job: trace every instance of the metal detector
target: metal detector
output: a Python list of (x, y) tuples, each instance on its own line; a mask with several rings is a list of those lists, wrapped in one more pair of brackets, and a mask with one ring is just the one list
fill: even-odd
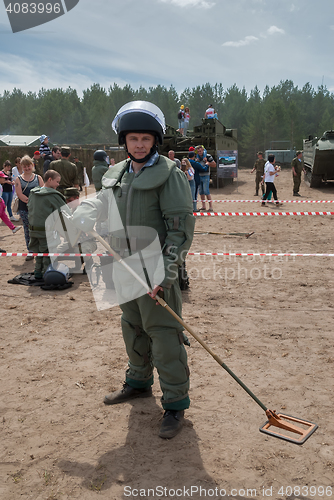
[[(155, 300), (171, 314), (204, 348), (234, 379), (252, 398), (265, 412), (268, 419), (260, 428), (260, 432), (288, 441), (292, 443), (302, 445), (316, 430), (319, 426), (314, 423), (298, 418), (276, 412), (267, 408), (253, 393), (213, 351), (208, 346), (192, 329), (192, 328), (185, 323), (182, 318), (177, 315), (160, 296), (156, 295)], [(147, 291), (151, 293), (152, 289), (109, 245), (97, 232), (91, 230), (90, 234), (96, 238), (120, 264), (124, 266), (128, 271)]]

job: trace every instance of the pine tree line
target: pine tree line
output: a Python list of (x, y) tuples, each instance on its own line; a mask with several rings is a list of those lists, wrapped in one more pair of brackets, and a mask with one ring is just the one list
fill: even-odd
[(207, 106), (212, 103), (216, 110), (220, 121), (228, 128), (238, 129), (239, 151), (242, 165), (251, 165), (256, 155), (256, 151), (269, 149), (271, 141), (289, 141), (292, 147), (302, 148), (302, 140), (310, 135), (319, 136), (326, 130), (334, 128), (334, 95), (324, 85), (315, 89), (308, 83), (301, 88), (296, 87), (290, 79), (270, 88), (266, 86), (262, 94), (256, 86), (248, 95), (245, 88), (239, 89), (236, 84), (225, 90), (222, 84), (208, 84), (186, 89), (179, 95), (174, 87), (167, 88), (159, 85), (155, 87), (134, 89), (129, 84), (122, 88), (115, 84), (107, 90), (96, 83), (83, 92), (83, 97), (79, 98), (77, 91), (71, 88), (63, 89), (42, 89), (37, 93), (29, 92), (25, 94), (20, 90), (15, 88), (12, 92), (5, 91), (0, 97), (0, 134), (38, 135), (44, 133), (50, 136), (53, 143), (65, 144), (116, 143), (116, 138), (111, 128), (111, 123), (118, 109), (131, 100), (148, 100), (159, 106), (165, 114), (167, 123), (177, 128), (177, 112), (181, 104), (188, 106), (191, 114), (190, 131), (194, 125), (200, 124)]

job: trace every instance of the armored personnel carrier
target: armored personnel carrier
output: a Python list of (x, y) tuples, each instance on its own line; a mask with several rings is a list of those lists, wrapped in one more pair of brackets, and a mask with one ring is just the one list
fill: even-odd
[[(174, 150), (177, 158), (182, 159), (182, 157), (187, 156), (189, 151), (189, 147), (194, 146), (203, 145), (209, 154), (212, 155), (217, 164), (217, 151), (223, 150), (225, 151), (238, 150), (237, 129), (227, 129), (219, 120), (213, 119), (202, 119), (201, 125), (195, 126), (193, 130), (188, 132), (187, 136), (183, 137), (176, 129), (168, 125), (164, 139), (163, 144), (159, 150), (162, 154), (167, 156), (169, 150)], [(211, 169), (211, 178), (215, 187), (217, 184), (217, 174), (216, 169)]]
[(308, 139), (303, 139), (303, 153), (304, 165), (306, 172), (306, 178), (310, 183), (310, 187), (316, 188), (321, 186), (322, 181), (334, 180), (334, 130), (324, 132), (321, 138), (314, 138), (310, 135)]

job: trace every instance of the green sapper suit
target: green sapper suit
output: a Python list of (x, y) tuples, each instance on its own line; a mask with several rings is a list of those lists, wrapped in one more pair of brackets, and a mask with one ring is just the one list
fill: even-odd
[[(45, 227), (45, 222), (48, 216), (55, 211), (66, 204), (64, 196), (55, 189), (44, 187), (36, 187), (30, 191), (28, 203), (29, 231), (30, 238), (29, 251), (36, 253), (48, 253), (48, 248)], [(36, 257), (35, 264), (35, 276), (41, 278), (51, 261), (49, 257)]]
[[(102, 179), (102, 189), (97, 195), (96, 199), (84, 201), (74, 213), (73, 220), (85, 231), (92, 229), (95, 221), (108, 219), (108, 191), (112, 188), (122, 222), (125, 228), (132, 226), (147, 226), (157, 231), (162, 247), (165, 273), (165, 277), (161, 285), (164, 290), (164, 298), (171, 308), (180, 316), (182, 312), (182, 299), (178, 281), (178, 267), (184, 260), (192, 242), (195, 220), (192, 211), (192, 198), (188, 180), (183, 172), (170, 159), (160, 156), (154, 165), (145, 167), (138, 173), (129, 173), (130, 160), (126, 160), (109, 169)], [(183, 327), (164, 309), (146, 294), (136, 299), (121, 304), (122, 314), (121, 323), (123, 336), (129, 360), (126, 375), (126, 381), (131, 387), (142, 388), (153, 385), (153, 367), (157, 368), (161, 388), (163, 395), (161, 400), (164, 409), (182, 410), (188, 408), (190, 403), (188, 394), (189, 384), (189, 372), (184, 342)], [(111, 234), (111, 245), (115, 251), (121, 251), (125, 249), (115, 247), (116, 238)], [(81, 226), (85, 219), (85, 227)]]

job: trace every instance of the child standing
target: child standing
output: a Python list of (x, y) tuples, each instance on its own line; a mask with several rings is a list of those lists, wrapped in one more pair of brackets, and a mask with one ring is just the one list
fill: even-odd
[(44, 160), (48, 159), (45, 157), (49, 156), (52, 157), (52, 153), (48, 145), (49, 139), (49, 137), (43, 134), (44, 135), (41, 135), (39, 139), (41, 143), (39, 150), (40, 155)]
[[(0, 218), (9, 228), (14, 234), (23, 227), (21, 226), (15, 227), (15, 226), (8, 217), (6, 213), (6, 206), (4, 201), (1, 195), (2, 195), (2, 187), (1, 185), (0, 200)], [(8, 178), (1, 170), (0, 175), (0, 184), (3, 185), (6, 181)]]
[[(28, 203), (29, 221), (29, 233), (30, 237), (29, 246), (29, 251), (36, 253), (48, 253), (48, 249), (45, 228), (45, 222), (47, 217), (62, 206), (66, 204), (65, 198), (60, 192), (56, 190), (59, 185), (61, 178), (60, 174), (53, 170), (48, 170), (44, 176), (44, 187), (34, 187), (30, 192)], [(36, 257), (34, 275), (36, 279), (42, 279), (45, 272), (51, 261), (49, 257)]]
[(19, 220), (13, 215), (11, 206), (13, 197), (13, 186), (14, 184), (11, 173), (12, 165), (10, 161), (6, 160), (3, 165), (3, 172), (6, 177), (4, 180), (2, 187), (3, 187), (3, 192), (2, 197), (5, 203), (10, 220), (16, 222)]

